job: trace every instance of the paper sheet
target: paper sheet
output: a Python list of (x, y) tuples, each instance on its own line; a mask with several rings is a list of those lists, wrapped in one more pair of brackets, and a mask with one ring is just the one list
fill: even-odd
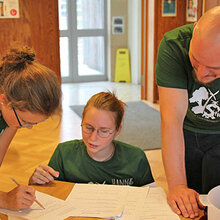
[(150, 187), (146, 186), (144, 187), (130, 187), (128, 190), (126, 197), (126, 205), (123, 214), (121, 218), (118, 219), (123, 220), (138, 220), (139, 218), (139, 207), (142, 206), (145, 201), (145, 200), (147, 197), (149, 190)]
[(125, 209), (121, 218), (118, 219), (123, 220), (179, 220), (179, 216), (172, 212), (172, 211), (167, 203), (166, 198), (166, 196), (162, 188), (158, 187), (145, 187), (143, 188), (131, 187), (127, 195), (127, 202), (125, 208)]
[(46, 220), (50, 219), (57, 220), (62, 220), (70, 216), (96, 217), (104, 218), (108, 218), (117, 217), (121, 216), (124, 209), (125, 203), (126, 192), (127, 187), (124, 187), (123, 190), (117, 186), (109, 185), (76, 184), (68, 197), (66, 201), (61, 200), (43, 193), (36, 191), (36, 195), (37, 199), (41, 202), (45, 209), (40, 208), (38, 204), (34, 203), (33, 204), (30, 209), (19, 211), (13, 211), (2, 209), (0, 209), (0, 212), (4, 213), (10, 216), (10, 220), (11, 219), (19, 217), (22, 219), (35, 219)]
[(205, 206), (211, 205), (210, 204), (208, 200), (208, 195), (206, 194), (200, 194), (199, 197), (201, 203)]
[(140, 208), (138, 212), (139, 213), (138, 215), (139, 219), (144, 220), (179, 220), (179, 216), (173, 212), (167, 202), (166, 195), (162, 188), (158, 187), (151, 187), (149, 191), (148, 196), (146, 197), (144, 202), (142, 206), (140, 206)]
[(46, 209), (41, 209), (35, 202), (30, 209), (21, 211), (22, 212), (10, 211), (0, 208), (0, 212), (10, 215), (10, 220), (15, 216), (19, 216), (23, 219), (29, 219), (33, 220), (35, 219), (46, 220), (50, 219), (57, 220), (62, 220), (71, 216), (94, 217), (107, 218), (120, 217), (119, 220), (179, 220), (179, 216), (172, 212), (166, 200), (166, 196), (162, 188), (158, 187), (139, 187), (123, 186), (109, 185), (87, 184), (75, 184), (74, 188), (65, 201), (56, 198), (40, 192), (36, 191), (36, 198), (42, 203)]
[(68, 217), (68, 213), (72, 207), (68, 205), (65, 201), (51, 196), (40, 192), (36, 191), (36, 195), (37, 199), (38, 199), (46, 209), (42, 209), (39, 205), (34, 202), (30, 209), (28, 209), (17, 211), (12, 211), (4, 209), (0, 209), (0, 212), (4, 213), (10, 216), (11, 220), (14, 216), (18, 216), (23, 217), (20, 219), (35, 219), (46, 220), (50, 219), (57, 220), (62, 220)]
[(77, 214), (75, 210), (70, 213), (70, 216), (77, 216), (92, 217), (109, 218), (121, 216), (124, 209), (125, 204), (125, 200), (128, 187), (125, 186), (123, 187), (115, 185), (85, 184), (76, 184), (66, 200), (70, 204), (76, 206), (80, 210)]

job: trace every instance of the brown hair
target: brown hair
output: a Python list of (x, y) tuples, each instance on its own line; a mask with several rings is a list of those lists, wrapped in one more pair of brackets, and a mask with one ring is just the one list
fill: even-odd
[(107, 91), (109, 92), (101, 92), (94, 95), (89, 99), (86, 105), (82, 114), (82, 120), (83, 120), (85, 115), (89, 108), (90, 107), (94, 107), (101, 110), (111, 111), (111, 112), (115, 113), (116, 117), (115, 118), (116, 126), (116, 130), (118, 130), (120, 126), (123, 119), (125, 108), (125, 106), (126, 104), (117, 98), (113, 92)]
[(49, 116), (56, 112), (61, 113), (61, 87), (56, 75), (53, 71), (46, 67), (35, 61), (35, 55), (34, 50), (26, 46), (22, 47), (12, 48), (2, 59), (0, 63), (0, 93), (5, 94), (8, 100), (8, 106), (17, 108), (22, 111), (27, 110), (31, 112), (37, 113)]

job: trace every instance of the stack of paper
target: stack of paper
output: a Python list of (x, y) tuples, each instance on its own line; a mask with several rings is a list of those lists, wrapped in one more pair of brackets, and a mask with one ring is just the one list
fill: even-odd
[(61, 200), (43, 193), (36, 192), (37, 199), (44, 205), (45, 209), (41, 209), (35, 202), (30, 209), (19, 211), (9, 211), (4, 209), (0, 209), (0, 212), (7, 214), (13, 219), (14, 216), (22, 217), (22, 219), (29, 219), (33, 220), (35, 219), (46, 220), (50, 219), (57, 220), (62, 220), (71, 216), (91, 217), (108, 218), (118, 218), (121, 220), (158, 220), (179, 220), (178, 215), (174, 214), (167, 203), (164, 191), (158, 187), (137, 187), (113, 185), (83, 184), (76, 184), (66, 200)]
[(69, 212), (70, 216), (95, 217), (104, 218), (115, 218), (121, 216), (124, 209), (126, 203), (126, 199), (127, 187), (122, 187), (114, 185), (110, 185), (88, 184), (75, 184), (75, 185), (72, 191), (69, 195), (66, 200), (67, 203), (72, 205), (77, 208), (77, 213), (74, 209), (70, 214)]

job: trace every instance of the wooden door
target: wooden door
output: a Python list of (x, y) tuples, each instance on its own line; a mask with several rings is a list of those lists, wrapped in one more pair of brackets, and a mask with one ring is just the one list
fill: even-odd
[[(154, 103), (158, 102), (159, 98), (157, 86), (155, 81), (155, 77), (154, 73), (151, 87), (153, 91), (147, 89), (148, 80), (148, 76), (147, 69), (153, 69), (154, 72), (157, 57), (157, 53), (160, 42), (163, 37), (165, 33), (175, 28), (184, 25), (190, 22), (186, 22), (186, 0), (181, 0), (183, 1), (176, 0), (177, 7), (175, 12), (177, 13), (175, 17), (162, 17), (162, 0), (154, 0), (154, 50), (153, 55), (154, 59), (154, 63), (152, 68), (146, 67), (151, 64), (147, 64), (148, 53), (147, 55), (148, 47), (148, 11), (148, 0), (142, 0), (142, 76), (142, 81), (143, 83), (142, 88), (142, 98), (147, 100), (149, 95), (148, 92), (152, 92), (153, 100)], [(202, 14), (203, 2), (202, 0), (198, 0), (198, 10), (197, 14), (198, 20)], [(143, 16), (144, 12), (147, 16)]]
[(205, 0), (204, 3), (205, 1), (204, 6), (204, 11), (206, 11), (216, 6), (220, 6), (220, 0)]
[[(162, 39), (165, 33), (175, 28), (183, 25), (186, 24), (193, 23), (191, 22), (186, 22), (186, 0), (178, 1), (176, 1), (177, 7), (177, 16), (175, 17), (162, 17), (162, 5), (161, 0), (156, 0), (155, 13), (155, 25), (154, 54), (154, 70), (155, 68), (156, 62), (158, 49), (160, 42)], [(154, 77), (154, 91), (153, 100), (154, 102), (158, 102), (159, 98), (158, 90)], [(202, 13), (202, 0), (198, 0), (197, 20), (201, 17)]]
[(148, 33), (147, 35), (148, 29), (148, 0), (142, 0), (142, 22), (141, 26), (142, 30), (141, 35), (141, 57), (141, 99), (147, 100), (147, 82), (148, 74), (147, 70), (148, 62)]

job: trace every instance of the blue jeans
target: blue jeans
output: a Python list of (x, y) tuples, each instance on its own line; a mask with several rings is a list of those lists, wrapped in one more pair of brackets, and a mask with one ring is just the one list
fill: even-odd
[(184, 129), (185, 149), (185, 161), (187, 180), (188, 187), (194, 189), (199, 193), (206, 194), (214, 187), (220, 184), (220, 134), (206, 134), (196, 133), (185, 130)]

